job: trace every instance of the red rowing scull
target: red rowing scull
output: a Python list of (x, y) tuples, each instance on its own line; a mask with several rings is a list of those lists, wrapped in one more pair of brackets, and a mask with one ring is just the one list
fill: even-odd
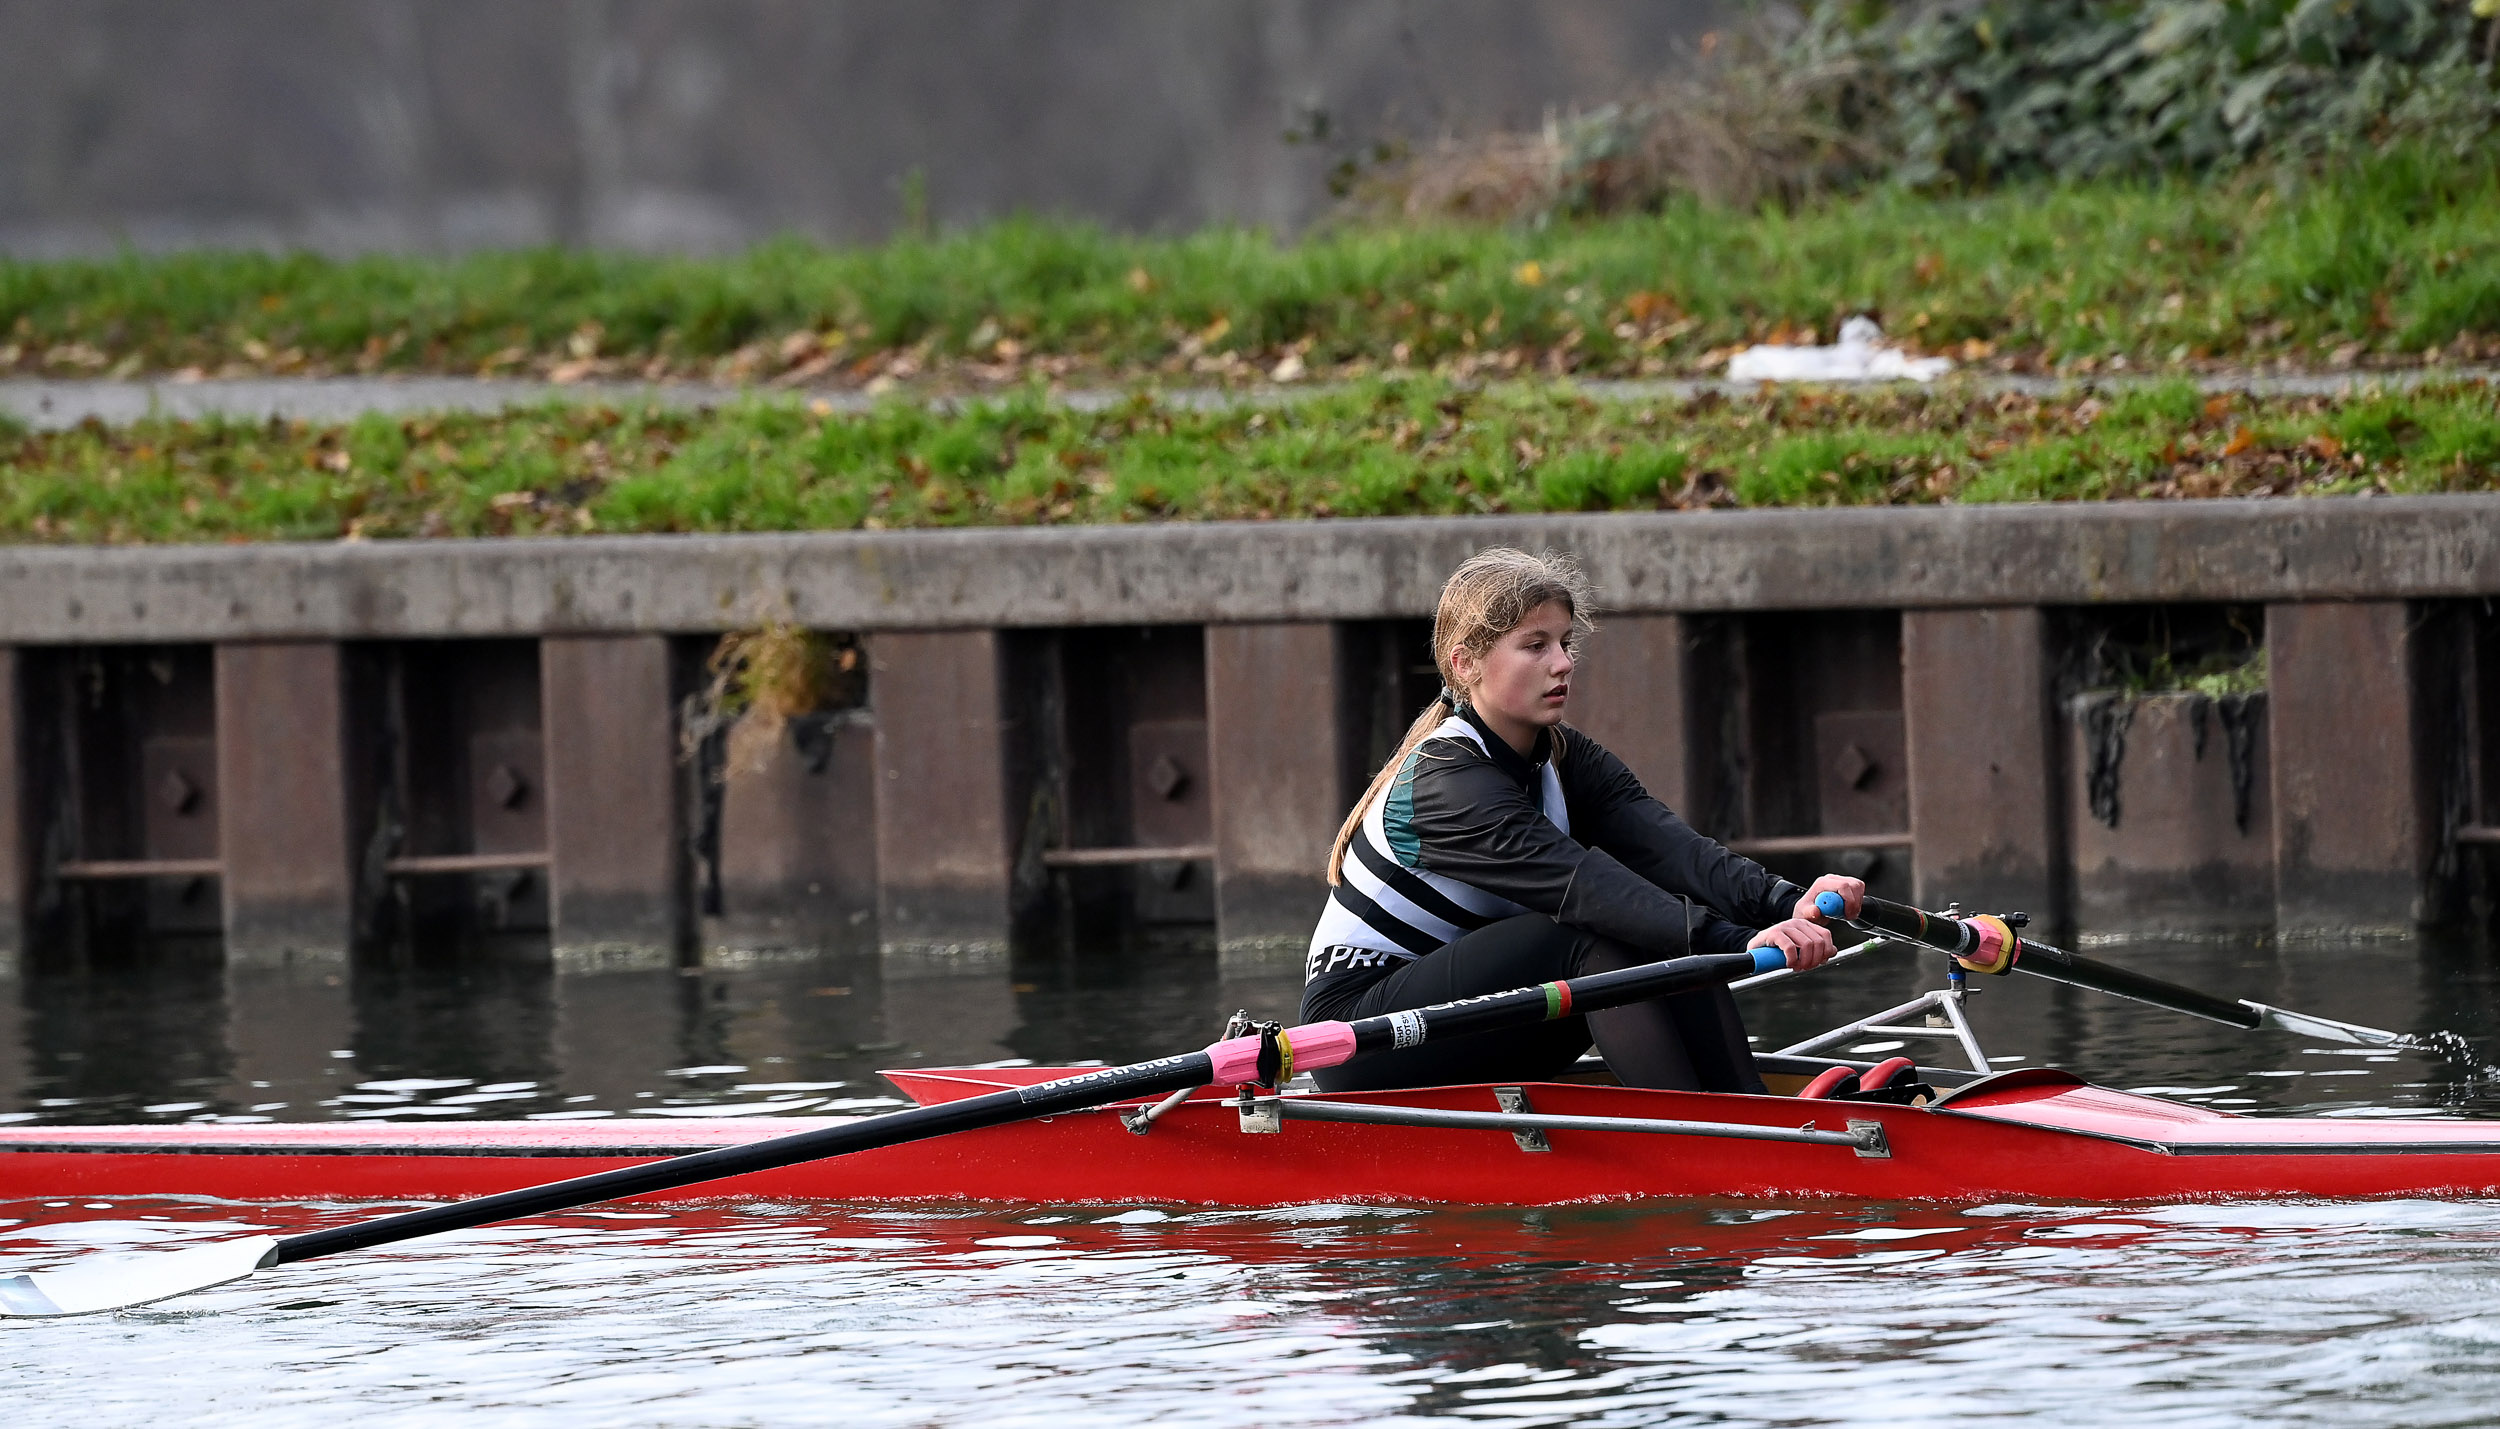
[[(2441, 1118), (2388, 1120), (2241, 1116), (2093, 1086), (2061, 1072), (2032, 1068), (1973, 1081), (1924, 1106), (1641, 1090), (1577, 1083), (1530, 1084), (1506, 1099), (1542, 1122), (1542, 1135), (1511, 1125), (1340, 1124), (1326, 1115), (1412, 1117), (1459, 1111), (1498, 1124), (1507, 1090), (1480, 1085), (1368, 1094), (1296, 1095), (1255, 1103), (1249, 1118), (1223, 1088), (1203, 1089), (1138, 1135), (1121, 1118), (1144, 1103), (1057, 1115), (688, 1187), (654, 1199), (745, 1197), (847, 1201), (1266, 1205), (1355, 1201), (1519, 1205), (1634, 1198), (1830, 1196), (1894, 1200), (2124, 1200), (2500, 1195), (2500, 1124)], [(620, 1121), (13, 1127), (0, 1129), (0, 1199), (178, 1194), (253, 1200), (468, 1197), (835, 1124), (814, 1119), (755, 1118), (660, 1124)], [(1082, 1069), (1025, 1067), (902, 1071), (890, 1076), (923, 1105), (1064, 1077)], [(1747, 1140), (1748, 1128), (1832, 1132), (1821, 1142)], [(1277, 1134), (1245, 1134), (1245, 1121), (1280, 1126)], [(1687, 1124), (1679, 1134), (1645, 1134), (1662, 1122)]]

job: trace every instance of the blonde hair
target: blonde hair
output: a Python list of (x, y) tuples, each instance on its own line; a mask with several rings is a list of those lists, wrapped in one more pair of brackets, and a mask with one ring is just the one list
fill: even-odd
[[(1485, 549), (1461, 563), (1440, 591), (1432, 634), (1432, 654), (1446, 690), (1465, 697), (1454, 670), (1454, 652), (1462, 647), (1481, 659), (1499, 639), (1548, 603), (1561, 602), (1572, 617), (1571, 640), (1593, 629), (1593, 607), (1586, 579), (1571, 557), (1552, 550), (1536, 556), (1510, 547)], [(1345, 853), (1373, 801), (1387, 788), (1411, 753), (1453, 712), (1438, 695), (1418, 715), (1397, 748), (1371, 780), (1337, 834), (1327, 866), (1327, 884), (1338, 885)]]

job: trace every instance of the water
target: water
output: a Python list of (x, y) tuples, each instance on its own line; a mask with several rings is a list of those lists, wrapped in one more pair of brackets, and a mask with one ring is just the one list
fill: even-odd
[[(141, 1312), (69, 1322), (0, 1322), (0, 1386), (37, 1417), (109, 1423), (433, 1422), (631, 1424), (1396, 1423), (1434, 1418), (1522, 1424), (2482, 1424), (2500, 1401), (2500, 1203), (2419, 1201), (2156, 1207), (1677, 1203), (1528, 1210), (826, 1207), (729, 1202), (551, 1217), (291, 1268)], [(763, 962), (698, 972), (557, 979), (524, 955), (342, 976), (228, 976), (208, 957), (29, 976), (0, 1002), (0, 1104), (14, 1120), (703, 1115), (756, 1107), (809, 1115), (887, 1105), (874, 1068), (1010, 1058), (1122, 1060), (1204, 1043), (1231, 1009), (1289, 1010), (1291, 970), (1224, 973), (1205, 952), (1169, 949), (906, 979), (854, 958)], [(2500, 1116), (2492, 1090), (2441, 1059), (2242, 1033), (2019, 978), (1986, 981), (1973, 1010), (1990, 1053), (2250, 1114)], [(2448, 1026), (2490, 1050), (2493, 970), (2469, 950), (2383, 945), (2348, 949), (2096, 948), (2186, 984), (2399, 1031)], [(14, 1268), (252, 1228), (287, 1233), (373, 1213), (375, 1206), (54, 1199), (0, 1200), (0, 1263)], [(1747, 996), (1753, 1028), (1772, 1046), (1907, 996), (1934, 970), (1888, 955)]]
[[(92, 1423), (321, 1423), (351, 1408), (359, 1421), (630, 1424), (1337, 1424), (1443, 1418), (1525, 1424), (2488, 1423), (2500, 1377), (2500, 1213), (2492, 1205), (2383, 1204), (2077, 1209), (1689, 1205), (1415, 1213), (1351, 1207), (1244, 1213), (845, 1211), (750, 1205), (552, 1219), (294, 1268), (170, 1305), (102, 1320), (9, 1323), (0, 1343), (11, 1398)], [(133, 1202), (100, 1210), (15, 1203), (0, 1248), (13, 1259), (127, 1244), (174, 1229), (308, 1228), (352, 1211)]]

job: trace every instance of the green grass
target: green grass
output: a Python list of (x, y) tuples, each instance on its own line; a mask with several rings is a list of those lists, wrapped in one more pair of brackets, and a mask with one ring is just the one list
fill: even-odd
[(1811, 391), (1645, 403), (1597, 402), (1551, 383), (1472, 388), (1435, 378), (1372, 379), (1280, 408), (1188, 412), (1138, 398), (1106, 412), (1076, 412), (1032, 389), (950, 410), (897, 401), (852, 417), (790, 398), (754, 399), (711, 413), (560, 405), (497, 416), (369, 417), (343, 426), (232, 422), (0, 433), (0, 541), (133, 542), (830, 529), (1335, 516), (2412, 492), (2500, 489), (2500, 411), (2488, 386), (2463, 384), (2340, 400), (2207, 398), (2186, 382), (2049, 401), (1952, 389), (1853, 395)]
[(2301, 362), (2500, 353), (2500, 166), (2400, 149), (2295, 182), (2254, 176), (2024, 187), (1939, 199), (1886, 189), (1789, 212), (1738, 213), (1682, 201), (1660, 213), (1530, 229), (1460, 227), (1337, 229), (1290, 244), (1240, 230), (1143, 239), (1032, 219), (848, 250), (780, 241), (728, 259), (681, 259), (549, 250), (447, 259), (194, 254), (0, 265), (0, 371), (114, 371), (556, 370), (581, 375), (767, 376), (797, 367), (809, 381), (990, 380), (1153, 373), (1236, 378), (1297, 354), (1315, 376), (1404, 368), (1625, 374), (1693, 370), (1730, 345), (1810, 328), (1828, 338), (1840, 317), (1863, 310), (1922, 346), (2045, 366), (2125, 358), (2136, 367), (2288, 356)]

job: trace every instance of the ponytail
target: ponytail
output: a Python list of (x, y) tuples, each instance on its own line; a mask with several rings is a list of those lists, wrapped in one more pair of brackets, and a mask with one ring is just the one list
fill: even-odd
[(1370, 806), (1393, 781), (1406, 760), (1426, 738), (1445, 721), (1452, 707), (1438, 695), (1417, 717), (1394, 752), (1375, 775), (1358, 800), (1336, 836), (1326, 869), (1326, 881), (1331, 888), (1340, 884), (1343, 859), (1353, 838), (1357, 836)]

